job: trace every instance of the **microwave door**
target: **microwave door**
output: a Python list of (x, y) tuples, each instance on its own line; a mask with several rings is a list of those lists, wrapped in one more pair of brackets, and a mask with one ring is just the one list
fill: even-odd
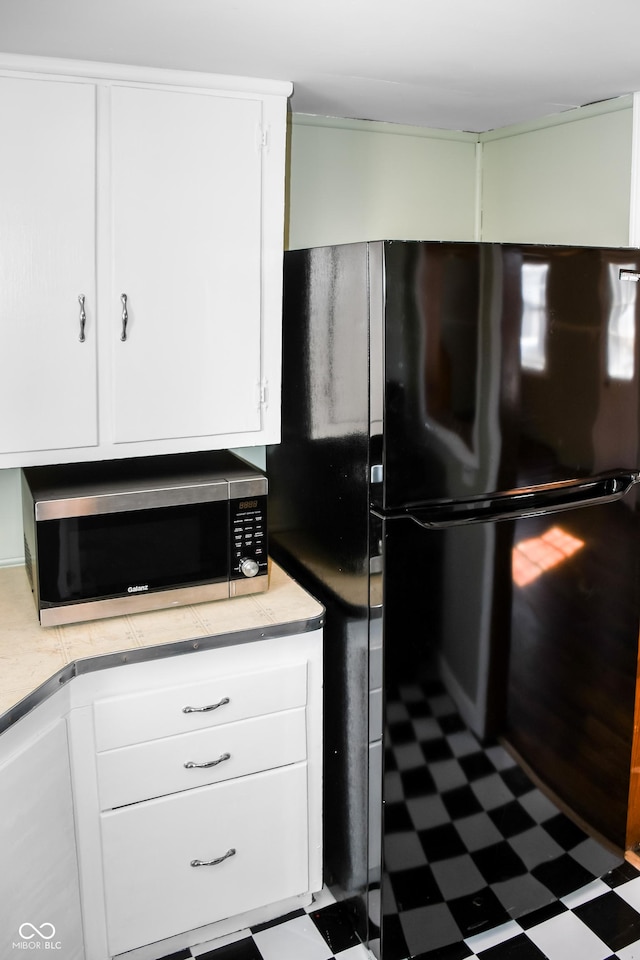
[[(41, 604), (52, 605), (99, 600), (218, 582), (228, 583), (228, 501), (218, 502), (42, 521), (38, 525), (38, 562)], [(206, 536), (208, 531), (219, 531), (219, 535)]]

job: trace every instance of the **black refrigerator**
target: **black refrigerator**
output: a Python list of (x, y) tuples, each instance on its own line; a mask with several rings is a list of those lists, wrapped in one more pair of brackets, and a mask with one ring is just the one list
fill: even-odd
[(638, 306), (640, 250), (479, 243), (378, 241), (287, 252), (285, 256), (282, 443), (267, 450), (271, 554), (326, 604), (325, 660), (324, 879), (357, 925), (362, 939), (384, 960), (458, 955), (456, 944), (551, 904), (611, 869), (638, 840), (627, 828), (640, 610), (640, 550), (638, 504), (640, 414)]

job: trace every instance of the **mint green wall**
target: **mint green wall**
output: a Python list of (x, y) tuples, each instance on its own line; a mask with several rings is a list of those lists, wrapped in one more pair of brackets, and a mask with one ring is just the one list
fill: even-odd
[(629, 225), (633, 119), (632, 98), (627, 98), (570, 111), (530, 125), (497, 131), (482, 136), (482, 239), (519, 242), (626, 246), (629, 242)]
[(19, 470), (0, 470), (0, 566), (22, 562), (24, 556), (23, 545), (20, 483)]
[(446, 239), (473, 240), (476, 234), (476, 136), (388, 124), (293, 115), (290, 127), (290, 166), (288, 180), (288, 226), (286, 245), (290, 248), (379, 239)]

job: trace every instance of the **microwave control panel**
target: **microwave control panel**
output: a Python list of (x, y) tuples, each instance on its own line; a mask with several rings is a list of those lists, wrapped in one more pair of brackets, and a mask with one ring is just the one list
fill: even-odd
[(267, 574), (267, 496), (259, 496), (246, 499), (234, 499), (230, 501), (230, 579), (243, 579)]

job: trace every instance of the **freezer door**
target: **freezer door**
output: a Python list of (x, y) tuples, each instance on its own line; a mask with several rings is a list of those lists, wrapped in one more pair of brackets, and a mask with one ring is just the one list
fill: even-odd
[(384, 507), (394, 507), (411, 501), (454, 500), (636, 468), (639, 462), (639, 389), (638, 284), (640, 253), (632, 250), (487, 244), (385, 243), (384, 390)]

